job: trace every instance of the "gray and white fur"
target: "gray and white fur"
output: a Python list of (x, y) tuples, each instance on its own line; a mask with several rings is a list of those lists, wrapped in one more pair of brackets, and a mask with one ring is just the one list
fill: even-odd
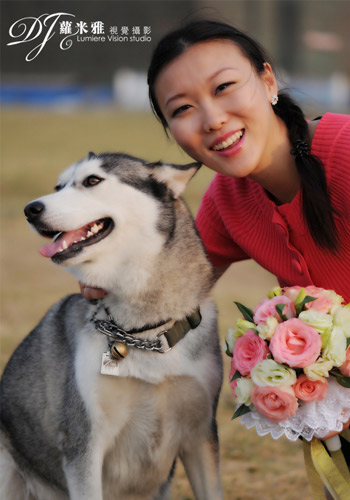
[[(100, 374), (101, 357), (108, 349), (108, 338), (97, 331), (91, 320), (96, 307), (77, 294), (68, 296), (52, 307), (38, 325), (17, 348), (4, 371), (1, 387), (1, 480), (0, 497), (7, 500), (164, 500), (170, 498), (170, 482), (178, 456), (182, 461), (197, 500), (223, 499), (219, 475), (219, 456), (215, 414), (222, 380), (222, 364), (217, 331), (215, 307), (209, 297), (212, 281), (212, 271), (188, 209), (179, 195), (198, 168), (197, 164), (185, 165), (151, 164), (124, 154), (91, 155), (68, 168), (60, 177), (56, 192), (35, 200), (26, 207), (26, 215), (32, 226), (42, 235), (57, 238), (41, 252), (87, 285), (103, 288), (109, 292), (102, 302), (109, 309), (119, 326), (126, 330), (147, 329), (146, 333), (134, 334), (139, 338), (152, 340), (159, 329), (151, 327), (170, 320), (180, 320), (200, 307), (202, 321), (198, 327), (189, 331), (169, 352), (161, 353), (132, 348), (120, 363), (118, 376)], [(77, 234), (78, 242), (70, 241)]]

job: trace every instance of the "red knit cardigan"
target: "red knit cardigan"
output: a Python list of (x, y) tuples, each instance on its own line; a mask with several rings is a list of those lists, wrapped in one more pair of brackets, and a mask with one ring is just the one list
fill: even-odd
[(312, 153), (318, 156), (324, 164), (331, 198), (334, 208), (341, 213), (341, 217), (335, 216), (340, 236), (341, 246), (338, 253), (332, 253), (319, 247), (313, 240), (302, 217), (300, 190), (290, 203), (278, 205), (271, 201), (262, 187), (248, 178), (236, 179), (217, 173), (203, 197), (196, 219), (196, 224), (210, 259), (214, 265), (220, 266), (244, 259), (252, 258), (277, 277), (281, 286), (312, 285), (334, 290), (350, 302), (350, 116), (327, 113), (321, 119), (316, 129), (311, 145)]

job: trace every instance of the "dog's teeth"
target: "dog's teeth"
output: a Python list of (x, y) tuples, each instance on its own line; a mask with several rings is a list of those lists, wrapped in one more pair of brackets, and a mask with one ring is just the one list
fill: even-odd
[(79, 242), (75, 240), (74, 239), (73, 244), (77, 243)]
[(63, 233), (64, 232), (60, 232), (56, 234), (53, 239), (54, 243)]
[(63, 250), (64, 250), (68, 248), (68, 246), (65, 240), (63, 240), (62, 245)]
[(96, 234), (99, 230), (99, 228), (95, 222), (94, 226), (91, 227), (91, 229), (92, 233)]
[(81, 237), (80, 241), (84, 241), (86, 238), (85, 237)]
[(87, 237), (89, 237), (93, 236), (93, 234), (90, 230), (89, 232), (88, 230)]

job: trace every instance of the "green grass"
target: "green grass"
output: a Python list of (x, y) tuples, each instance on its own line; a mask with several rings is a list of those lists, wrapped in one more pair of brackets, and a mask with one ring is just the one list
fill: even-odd
[[(85, 156), (88, 151), (101, 152), (121, 151), (153, 161), (160, 160), (178, 163), (186, 163), (192, 161), (172, 142), (167, 140), (159, 124), (151, 115), (126, 113), (117, 109), (99, 110), (95, 109), (77, 110), (71, 113), (55, 111), (46, 112), (27, 109), (8, 109), (2, 112), (1, 149), (1, 294), (1, 359), (2, 368), (15, 347), (54, 302), (66, 294), (78, 291), (78, 285), (72, 277), (41, 257), (37, 251), (41, 244), (40, 238), (29, 229), (23, 215), (23, 207), (31, 200), (51, 191), (56, 182), (58, 173), (71, 163)], [(307, 483), (300, 443), (291, 443), (284, 439), (274, 441), (268, 436), (259, 439), (254, 430), (247, 430), (237, 421), (231, 421), (234, 405), (228, 382), (229, 358), (225, 356), (225, 381), (218, 408), (219, 433), (221, 445), (221, 470), (226, 500), (305, 500), (311, 500), (311, 492)], [(250, 260), (234, 265), (215, 287), (214, 295), (218, 305), (220, 334), (223, 342), (227, 330), (238, 316), (234, 300), (253, 307), (276, 282), (275, 278)], [(194, 214), (197, 209), (202, 195), (213, 174), (204, 166), (186, 190), (185, 198)], [(173, 500), (193, 499), (183, 468), (179, 464), (173, 487)]]

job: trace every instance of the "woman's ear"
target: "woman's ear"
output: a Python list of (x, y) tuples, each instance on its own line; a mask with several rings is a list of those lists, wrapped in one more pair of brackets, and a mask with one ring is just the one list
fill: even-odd
[(269, 99), (274, 95), (278, 95), (278, 87), (277, 80), (275, 76), (271, 66), (269, 63), (265, 62), (264, 65), (265, 70), (264, 71), (261, 75), (262, 78), (266, 86), (267, 92)]

